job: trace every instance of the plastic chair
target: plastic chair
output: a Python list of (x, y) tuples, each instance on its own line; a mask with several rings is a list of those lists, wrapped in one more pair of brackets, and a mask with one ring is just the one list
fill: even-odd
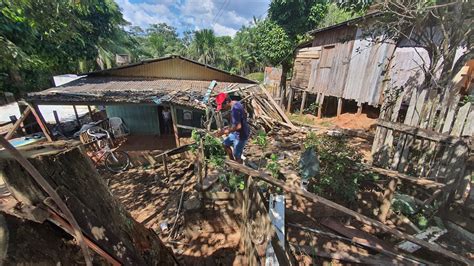
[(125, 125), (120, 117), (113, 117), (109, 118), (109, 126), (110, 126), (109, 130), (113, 135), (113, 136), (117, 138), (126, 136), (130, 134), (130, 131), (126, 125)]

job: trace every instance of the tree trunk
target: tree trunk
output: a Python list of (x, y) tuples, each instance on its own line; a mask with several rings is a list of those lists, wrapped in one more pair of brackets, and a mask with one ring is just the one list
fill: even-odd
[[(157, 235), (151, 230), (136, 222), (111, 194), (103, 180), (94, 167), (89, 159), (80, 148), (76, 147), (64, 149), (65, 143), (40, 147), (30, 146), (27, 150), (23, 148), (22, 152), (52, 186), (68, 206), (86, 236), (124, 265), (174, 265), (176, 261), (171, 251), (165, 247)], [(5, 182), (14, 197), (23, 204), (31, 206), (39, 206), (43, 204), (47, 196), (20, 164), (4, 151), (0, 153), (0, 176)]]
[(282, 63), (282, 73), (280, 83), (280, 102), (279, 102), (282, 107), (284, 107), (286, 102), (286, 87), (287, 73), (289, 69), (289, 66), (286, 62)]

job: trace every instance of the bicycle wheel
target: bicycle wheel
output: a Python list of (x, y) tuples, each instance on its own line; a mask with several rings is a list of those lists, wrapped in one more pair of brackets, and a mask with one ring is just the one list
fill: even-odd
[(105, 165), (109, 171), (116, 173), (126, 170), (129, 166), (130, 164), (130, 160), (129, 156), (126, 152), (122, 151), (115, 151), (108, 154), (105, 159)]

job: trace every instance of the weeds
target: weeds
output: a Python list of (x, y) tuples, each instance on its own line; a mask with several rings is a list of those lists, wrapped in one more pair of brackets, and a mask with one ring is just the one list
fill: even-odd
[(318, 136), (312, 132), (307, 135), (304, 145), (306, 149), (311, 148), (315, 148), (319, 157), (320, 165), (320, 170), (318, 174), (310, 179), (308, 187), (309, 191), (335, 201), (350, 204), (354, 202), (359, 189), (359, 183), (364, 180), (372, 179), (372, 176), (365, 174), (361, 163), (362, 155), (353, 148), (348, 145), (346, 139), (342, 137), (337, 137), (325, 135)]
[(278, 162), (278, 157), (276, 154), (272, 154), (270, 158), (270, 162), (267, 163), (266, 169), (270, 172), (272, 177), (274, 178), (278, 178), (279, 176), (280, 168), (281, 168), (279, 163)]

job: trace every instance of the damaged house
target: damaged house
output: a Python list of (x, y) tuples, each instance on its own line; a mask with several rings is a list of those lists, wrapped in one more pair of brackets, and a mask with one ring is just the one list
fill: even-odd
[[(179, 137), (190, 133), (190, 129), (194, 127), (201, 128), (206, 107), (204, 99), (206, 92), (215, 94), (228, 89), (236, 89), (257, 85), (254, 81), (178, 56), (170, 56), (104, 70), (88, 73), (83, 77), (65, 84), (39, 92), (29, 94), (27, 100), (33, 105), (89, 105), (104, 106), (108, 117), (120, 117), (129, 130), (132, 137), (139, 135), (142, 140), (147, 137), (153, 142), (165, 139), (164, 132), (163, 109), (169, 109), (171, 113), (174, 135), (174, 145), (179, 146)], [(173, 142), (172, 135), (169, 140)]]
[[(287, 108), (288, 112), (299, 107), (301, 114), (306, 106), (315, 103), (318, 107), (317, 116), (321, 117), (323, 113), (329, 115), (339, 115), (345, 111), (357, 108), (357, 112), (361, 114), (362, 108), (379, 107), (383, 104), (384, 90), (393, 90), (405, 87), (410, 89), (415, 88), (423, 82), (424, 76), (422, 67), (430, 64), (429, 52), (412, 41), (403, 39), (397, 42), (385, 39), (384, 33), (363, 25), (370, 25), (381, 13), (375, 12), (321, 29), (316, 29), (309, 32), (312, 37), (311, 41), (301, 44), (296, 53)], [(454, 63), (464, 52), (466, 48), (458, 47)], [(292, 106), (295, 98), (299, 99), (300, 106)], [(308, 95), (315, 95), (317, 99), (308, 100)]]

